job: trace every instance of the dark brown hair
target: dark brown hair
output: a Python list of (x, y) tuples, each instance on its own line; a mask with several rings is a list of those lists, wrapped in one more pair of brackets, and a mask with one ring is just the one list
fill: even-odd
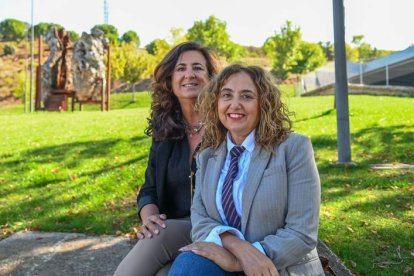
[(292, 123), (289, 117), (290, 113), (287, 107), (281, 100), (281, 94), (270, 74), (260, 67), (256, 66), (245, 66), (238, 64), (234, 64), (227, 67), (212, 80), (210, 82), (199, 96), (197, 105), (202, 116), (205, 127), (205, 132), (203, 136), (202, 148), (212, 147), (217, 148), (224, 140), (226, 136), (227, 130), (219, 120), (218, 109), (218, 100), (221, 89), (232, 75), (243, 72), (249, 75), (255, 85), (258, 92), (259, 98), (260, 117), (258, 126), (256, 128), (255, 137), (256, 143), (260, 145), (268, 150), (272, 150), (274, 146), (283, 142), (291, 131)]
[(149, 124), (145, 132), (148, 136), (152, 136), (157, 141), (163, 141), (169, 139), (181, 139), (185, 134), (185, 128), (183, 121), (181, 108), (178, 100), (172, 90), (172, 75), (176, 64), (181, 54), (187, 51), (197, 51), (201, 53), (206, 60), (207, 71), (210, 79), (217, 73), (218, 69), (217, 60), (214, 54), (208, 49), (194, 42), (184, 42), (172, 48), (156, 67), (154, 71), (152, 87), (153, 88), (151, 109), (151, 113), (148, 119)]

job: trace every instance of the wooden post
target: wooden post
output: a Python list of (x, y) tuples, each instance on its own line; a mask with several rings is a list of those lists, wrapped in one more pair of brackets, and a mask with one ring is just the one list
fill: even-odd
[(106, 111), (109, 111), (110, 107), (110, 98), (111, 80), (111, 68), (110, 55), (111, 57), (110, 50), (110, 45), (108, 45), (107, 50), (107, 71), (106, 88)]
[(100, 94), (101, 94), (101, 110), (102, 112), (105, 111), (105, 93), (104, 88), (105, 90), (103, 83), (103, 79), (101, 79), (102, 82)]
[(41, 68), (42, 64), (43, 46), (43, 38), (40, 34), (38, 44), (38, 65), (36, 68), (36, 86), (35, 105), (35, 110), (37, 111), (41, 109), (42, 89), (42, 72)]

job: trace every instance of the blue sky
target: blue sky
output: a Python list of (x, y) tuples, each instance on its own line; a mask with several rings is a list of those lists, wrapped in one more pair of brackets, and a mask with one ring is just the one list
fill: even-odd
[[(140, 37), (143, 46), (156, 38), (169, 38), (169, 30), (173, 27), (179, 27), (185, 30), (191, 27), (196, 20), (205, 20), (209, 15), (214, 15), (227, 23), (227, 28), (232, 40), (243, 45), (261, 46), (268, 37), (274, 34), (288, 19), (301, 28), (304, 40), (312, 42), (325, 41), (333, 41), (332, 0), (209, 0), (205, 1), (187, 0), (154, 0), (150, 1), (124, 0), (109, 0), (109, 23), (117, 27), (120, 34), (128, 30), (135, 30)], [(346, 23), (346, 41), (351, 42), (353, 35), (363, 34), (367, 42), (380, 49), (401, 50), (414, 44), (414, 0), (344, 0)], [(41, 22), (53, 22), (61, 24), (69, 30), (74, 30), (78, 32), (89, 31), (94, 25), (103, 23), (103, 0), (34, 0), (34, 24)], [(31, 0), (0, 0), (0, 21), (9, 18), (16, 18), (30, 23), (30, 16)]]

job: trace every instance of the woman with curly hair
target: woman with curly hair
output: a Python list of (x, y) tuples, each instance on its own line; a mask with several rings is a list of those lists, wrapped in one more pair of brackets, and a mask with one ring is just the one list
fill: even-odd
[(190, 236), (191, 224), (189, 217), (193, 190), (196, 166), (194, 156), (198, 145), (204, 132), (204, 128), (199, 115), (194, 109), (197, 98), (204, 87), (217, 71), (217, 64), (215, 56), (206, 48), (194, 42), (185, 42), (174, 47), (155, 68), (153, 86), (151, 113), (146, 134), (153, 138), (150, 151), (148, 164), (145, 175), (145, 181), (140, 190), (137, 198), (138, 210), (142, 225), (137, 231), (138, 243), (124, 259), (116, 270), (115, 275), (167, 275), (169, 264), (178, 254), (178, 249), (191, 242)]
[(240, 274), (253, 275), (324, 275), (316, 250), (320, 201), (320, 184), (311, 144), (307, 137), (292, 133), (288, 110), (281, 100), (281, 95), (268, 73), (258, 66), (244, 66), (235, 64), (227, 67), (211, 81), (199, 98), (200, 110), (205, 126), (201, 152), (197, 156), (196, 190), (191, 210), (192, 236), (193, 243), (182, 248), (183, 253), (176, 258), (168, 275), (236, 275)]

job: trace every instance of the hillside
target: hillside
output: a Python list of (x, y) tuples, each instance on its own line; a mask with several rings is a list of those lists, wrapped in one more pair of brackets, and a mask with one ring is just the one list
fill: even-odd
[[(30, 44), (23, 42), (19, 43), (13, 42), (0, 42), (0, 106), (21, 103), (23, 99), (25, 90), (25, 82), (28, 86), (30, 75)], [(252, 56), (249, 56), (241, 58), (240, 62), (250, 65), (259, 65), (270, 71), (271, 67), (271, 60), (262, 54), (252, 53)], [(132, 85), (128, 85), (120, 81), (114, 81), (113, 84), (112, 91), (120, 92), (127, 91), (132, 91)], [(137, 91), (144, 90), (148, 90), (150, 82), (149, 80), (144, 80), (135, 84), (135, 88)], [(15, 50), (14, 54), (7, 55), (3, 52), (6, 45), (12, 46)], [(34, 53), (35, 51), (34, 59), (35, 57), (34, 63), (37, 67), (37, 41), (35, 41)], [(44, 50), (43, 61), (47, 59), (48, 52)], [(47, 47), (47, 44), (43, 44), (43, 47)], [(28, 70), (25, 72), (25, 66)]]
[[(3, 105), (17, 102), (19, 101), (18, 97), (22, 91), (18, 91), (19, 86), (22, 86), (22, 90), (24, 91), (24, 86), (25, 74), (24, 70), (26, 61), (26, 53), (29, 52), (29, 46), (22, 43), (19, 44), (15, 43), (4, 42), (0, 42), (0, 105)], [(4, 46), (9, 45), (14, 46), (16, 50), (13, 55), (4, 55)], [(27, 72), (27, 78), (29, 78), (29, 72)], [(27, 59), (28, 65), (30, 61)]]

